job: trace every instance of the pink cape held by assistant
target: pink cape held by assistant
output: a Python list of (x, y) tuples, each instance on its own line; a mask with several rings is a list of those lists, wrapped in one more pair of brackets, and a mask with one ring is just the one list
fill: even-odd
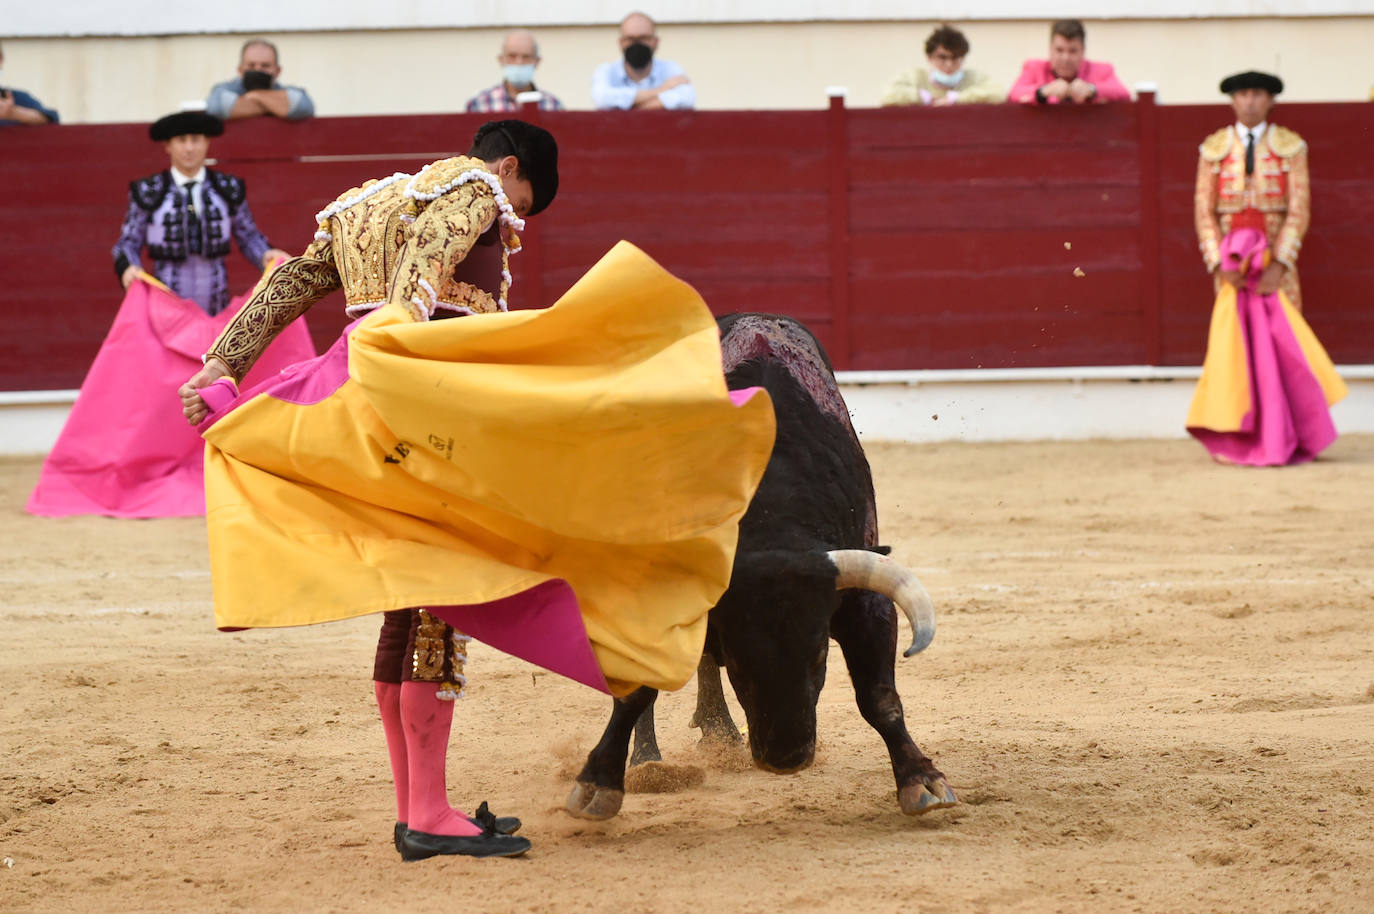
[[(239, 296), (219, 316), (209, 316), (194, 302), (179, 298), (151, 276), (145, 274), (131, 283), (113, 323), (84, 380), (61, 434), (44, 462), (39, 481), (26, 506), (29, 513), (54, 517), (81, 514), (142, 518), (203, 515), (205, 509), (203, 475), (204, 441), (185, 421), (175, 389), (200, 368), (200, 356), (250, 296)], [(294, 362), (313, 357), (314, 350), (304, 323), (299, 321), (273, 342), (249, 378), (261, 381)]]
[(708, 613), (729, 584), (739, 525), (771, 454), (775, 428), (767, 392), (727, 390), (716, 323), (698, 294), (631, 245), (621, 242), (554, 305), (544, 310), (488, 313), (417, 323), (400, 304), (386, 305), (351, 325), (327, 353), (251, 390), (206, 389), (206, 498), (216, 623), (222, 630), (312, 624), (401, 608), (424, 608), (472, 637), (590, 686), (622, 696), (640, 685), (676, 690), (691, 677), (702, 652)]
[(1336, 372), (1333, 363), (1302, 316), (1281, 291), (1262, 295), (1255, 288), (1268, 259), (1268, 245), (1262, 232), (1247, 228), (1232, 231), (1221, 244), (1222, 268), (1239, 271), (1243, 277), (1240, 289), (1223, 283), (1214, 306), (1203, 369), (1190, 406), (1185, 426), (1219, 462), (1256, 466), (1279, 466), (1309, 461), (1336, 440), (1337, 433), (1328, 408), (1346, 395), (1347, 387)]

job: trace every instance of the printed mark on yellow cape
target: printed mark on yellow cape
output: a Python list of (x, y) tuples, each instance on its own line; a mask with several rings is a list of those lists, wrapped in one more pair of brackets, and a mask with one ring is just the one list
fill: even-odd
[(398, 464), (408, 456), (413, 448), (411, 443), (402, 441), (397, 443), (390, 451), (384, 454), (384, 462), (392, 464)]
[[(407, 457), (415, 447), (413, 443), (401, 440), (388, 451), (384, 452), (384, 463), (399, 464)], [(451, 462), (453, 458), (454, 439), (451, 437), (447, 438), (431, 433), (428, 437), (428, 442), (431, 447)]]

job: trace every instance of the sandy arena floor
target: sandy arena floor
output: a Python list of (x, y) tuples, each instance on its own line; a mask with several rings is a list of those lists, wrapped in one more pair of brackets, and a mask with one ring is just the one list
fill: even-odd
[(923, 577), (935, 599), (941, 628), (932, 648), (898, 667), (910, 728), (966, 802), (916, 820), (899, 814), (885, 750), (857, 713), (842, 664), (834, 661), (820, 707), (821, 747), (812, 769), (784, 777), (696, 754), (690, 692), (660, 700), (660, 741), (671, 762), (705, 768), (704, 784), (684, 792), (629, 795), (618, 819), (586, 824), (560, 811), (571, 777), (603, 726), (608, 699), (478, 645), (469, 699), (458, 707), (449, 772), (452, 797), (522, 816), (535, 848), (524, 860), (437, 859), (403, 866), (391, 846), (392, 790), (369, 679), (377, 619), (294, 630), (221, 634), (212, 630), (203, 521), (40, 520), (21, 513), (39, 464), (0, 460), (1, 582), (0, 695), (0, 912), (800, 911), (927, 912), (1270, 911), (1371, 912), (1374, 896), (1374, 437), (1345, 437), (1318, 464), (1283, 470), (1223, 469), (1188, 441), (872, 447), (884, 540)]

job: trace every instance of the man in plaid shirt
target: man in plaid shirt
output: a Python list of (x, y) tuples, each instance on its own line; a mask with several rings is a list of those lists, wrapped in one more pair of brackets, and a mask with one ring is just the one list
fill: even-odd
[(537, 43), (530, 31), (518, 30), (506, 34), (498, 60), (502, 67), (502, 82), (473, 96), (466, 104), (466, 112), (513, 112), (518, 110), (516, 98), (520, 92), (539, 91), (542, 97), (537, 105), (543, 110), (561, 110), (565, 107), (558, 98), (543, 90), (536, 89), (534, 82), (534, 72), (540, 60)]

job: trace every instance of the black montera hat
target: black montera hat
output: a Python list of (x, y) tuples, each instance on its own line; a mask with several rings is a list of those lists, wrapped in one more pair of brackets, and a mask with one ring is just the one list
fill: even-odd
[(1283, 92), (1283, 83), (1279, 77), (1269, 74), (1256, 71), (1248, 71), (1225, 78), (1220, 85), (1220, 91), (1224, 94), (1230, 94), (1243, 89), (1258, 89), (1266, 91), (1275, 96)]
[(468, 154), (490, 161), (501, 156), (513, 154), (518, 158), (522, 177), (530, 182), (533, 192), (532, 206), (526, 216), (533, 216), (547, 208), (556, 195), (559, 185), (557, 144), (551, 133), (540, 127), (515, 118), (484, 123), (476, 133)]
[(166, 141), (178, 136), (190, 134), (202, 134), (208, 137), (220, 136), (224, 130), (223, 121), (203, 111), (180, 111), (161, 118), (152, 124), (149, 129), (149, 137), (155, 141)]

